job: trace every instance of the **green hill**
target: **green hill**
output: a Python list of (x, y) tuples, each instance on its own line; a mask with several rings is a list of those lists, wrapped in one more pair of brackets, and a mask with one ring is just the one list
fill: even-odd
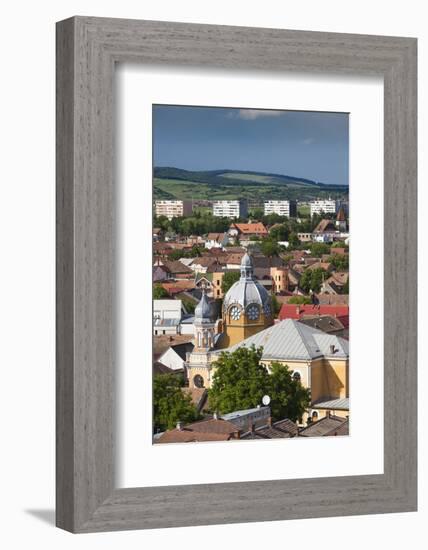
[(189, 171), (171, 167), (155, 167), (153, 177), (154, 199), (163, 199), (221, 200), (243, 198), (261, 202), (268, 199), (295, 199), (303, 201), (331, 196), (333, 198), (347, 198), (348, 192), (348, 186), (329, 185), (302, 178), (285, 175), (257, 172), (232, 170), (196, 171)]

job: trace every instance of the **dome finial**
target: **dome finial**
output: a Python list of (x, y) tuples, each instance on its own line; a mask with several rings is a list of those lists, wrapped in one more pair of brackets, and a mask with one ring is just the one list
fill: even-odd
[(241, 274), (241, 279), (252, 279), (253, 275), (253, 262), (250, 254), (246, 251), (241, 260), (240, 268)]
[(211, 323), (211, 306), (208, 300), (205, 287), (202, 287), (202, 295), (200, 300), (194, 311), (195, 323)]

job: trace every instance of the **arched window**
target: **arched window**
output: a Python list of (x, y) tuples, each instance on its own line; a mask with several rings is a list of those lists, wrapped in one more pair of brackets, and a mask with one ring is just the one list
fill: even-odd
[(296, 371), (295, 370), (293, 374), (292, 377), (293, 375), (293, 380), (297, 382), (301, 382), (301, 376), (300, 372)]
[(193, 381), (195, 387), (199, 388), (203, 388), (204, 386), (204, 380), (202, 376), (198, 374), (194, 376)]
[(317, 411), (313, 411), (312, 414), (312, 421), (315, 422), (318, 420), (318, 413)]

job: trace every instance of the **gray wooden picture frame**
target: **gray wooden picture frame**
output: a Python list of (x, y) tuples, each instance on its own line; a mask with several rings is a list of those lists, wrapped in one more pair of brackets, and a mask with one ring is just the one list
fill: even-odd
[[(413, 511), (417, 509), (417, 395), (416, 280), (417, 264), (416, 217), (417, 113), (416, 38), (342, 34), (83, 17), (74, 17), (57, 23), (57, 477), (57, 526), (73, 532), (84, 532), (278, 520), (331, 516)], [(115, 452), (114, 413), (115, 377), (115, 221), (114, 146), (114, 71), (116, 62), (128, 62), (281, 72), (288, 71), (366, 75), (381, 75), (384, 80), (384, 265), (385, 269), (384, 354), (384, 474), (378, 475), (118, 489), (114, 485)]]

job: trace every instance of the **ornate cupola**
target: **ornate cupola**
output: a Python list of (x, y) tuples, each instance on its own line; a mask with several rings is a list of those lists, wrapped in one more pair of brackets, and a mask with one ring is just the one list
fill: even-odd
[(213, 348), (214, 344), (214, 332), (215, 324), (212, 320), (212, 315), (211, 306), (209, 302), (204, 288), (202, 291), (202, 297), (195, 309), (194, 325), (195, 343), (195, 351), (200, 350), (208, 350)]
[(240, 279), (229, 289), (224, 298), (223, 305), (223, 314), (224, 336), (221, 341), (221, 347), (228, 347), (237, 343), (269, 326), (273, 323), (273, 318), (271, 298), (268, 292), (254, 277), (254, 266), (252, 257), (246, 252), (242, 258), (240, 268)]

